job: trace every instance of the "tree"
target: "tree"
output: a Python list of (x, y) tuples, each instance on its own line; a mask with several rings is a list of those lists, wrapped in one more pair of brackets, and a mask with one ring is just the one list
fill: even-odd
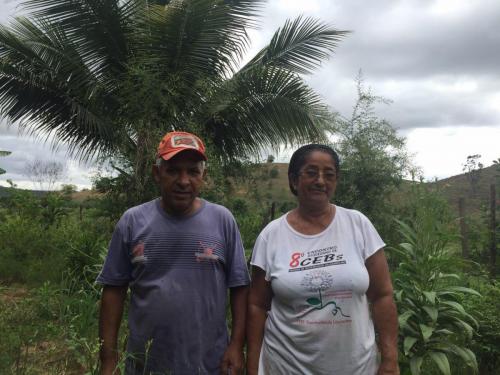
[(387, 225), (392, 225), (392, 217), (387, 201), (391, 192), (398, 186), (409, 167), (409, 161), (405, 146), (405, 139), (397, 135), (396, 131), (387, 120), (378, 118), (375, 114), (374, 107), (376, 103), (389, 103), (386, 99), (373, 95), (369, 88), (365, 90), (361, 74), (356, 79), (358, 97), (350, 118), (339, 116), (335, 119), (336, 129), (336, 134), (339, 138), (336, 145), (341, 158), (340, 176), (341, 177), (336, 196), (339, 204), (358, 209), (383, 228)]
[(320, 99), (304, 82), (301, 75), (311, 73), (315, 67), (333, 51), (336, 44), (347, 34), (308, 17), (289, 21), (275, 33), (269, 45), (263, 49), (246, 65), (237, 70), (249, 44), (247, 29), (256, 25), (262, 0), (177, 0), (171, 1), (139, 0), (27, 0), (24, 5), (28, 18), (19, 17), (8, 27), (0, 27), (0, 113), (31, 131), (55, 134), (55, 140), (69, 142), (73, 154), (86, 158), (97, 155), (106, 160), (112, 158), (119, 173), (126, 182), (126, 193), (132, 203), (145, 199), (151, 160), (159, 137), (167, 131), (176, 129), (196, 132), (206, 139), (213, 155), (225, 161), (254, 154), (262, 149), (323, 138), (327, 111)]
[(495, 176), (497, 180), (500, 180), (500, 158), (496, 158), (498, 159), (493, 160), (493, 164), (495, 167)]
[(463, 169), (462, 169), (465, 173), (468, 181), (469, 181), (471, 188), (472, 195), (475, 196), (477, 192), (477, 186), (481, 176), (481, 171), (484, 165), (478, 160), (481, 158), (481, 154), (475, 154), (467, 156), (467, 160), (463, 165)]
[(65, 167), (62, 163), (54, 161), (45, 161), (37, 159), (37, 160), (27, 162), (24, 169), (24, 174), (32, 181), (34, 185), (38, 185), (40, 190), (52, 190), (56, 182), (62, 178), (65, 174)]
[[(11, 154), (11, 152), (10, 151), (6, 151), (0, 150), (0, 157), (7, 156)], [(7, 173), (6, 172), (4, 169), (0, 168), (0, 175), (3, 174)]]

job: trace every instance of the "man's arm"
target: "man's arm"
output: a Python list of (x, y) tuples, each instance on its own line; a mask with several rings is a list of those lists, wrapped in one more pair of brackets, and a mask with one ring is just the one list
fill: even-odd
[(240, 286), (238, 287), (230, 288), (230, 299), (232, 322), (231, 339), (222, 361), (221, 366), (221, 374), (227, 375), (230, 368), (231, 374), (234, 375), (241, 373), (244, 365), (243, 348), (245, 340), (245, 334), (246, 314), (247, 306), (248, 286)]
[(124, 307), (124, 302), (126, 297), (128, 286), (113, 286), (105, 285), (102, 290), (99, 323), (99, 335), (101, 343), (100, 358), (101, 364), (100, 371), (101, 375), (105, 375), (118, 374), (118, 371), (115, 372), (118, 362), (119, 355), (117, 347), (118, 333), (122, 318)]
[(261, 348), (264, 335), (264, 328), (267, 317), (267, 313), (270, 309), (272, 297), (272, 291), (269, 282), (265, 280), (265, 271), (258, 267), (252, 266), (252, 281), (248, 301), (247, 337), (247, 375), (256, 375), (258, 372), (258, 367)]
[(397, 339), (398, 341), (398, 325), (397, 312), (393, 297), (393, 289), (387, 262), (383, 249), (381, 249), (366, 260), (365, 264), (369, 274), (370, 284), (366, 295), (371, 303), (373, 321), (379, 336), (378, 342), (381, 353), (381, 363), (377, 375), (399, 375)]

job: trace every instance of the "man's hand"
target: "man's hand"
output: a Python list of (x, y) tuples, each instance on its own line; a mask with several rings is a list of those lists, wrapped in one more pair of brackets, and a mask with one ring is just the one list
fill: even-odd
[(105, 285), (102, 292), (101, 301), (99, 321), (99, 336), (101, 341), (100, 358), (100, 375), (118, 375), (120, 372), (116, 368), (119, 357), (117, 349), (118, 333), (121, 322), (127, 290), (127, 286), (113, 286)]
[(399, 375), (400, 373), (398, 363), (396, 360), (383, 360), (382, 358), (382, 361), (377, 372), (377, 375)]
[(230, 343), (224, 354), (221, 364), (221, 375), (236, 375), (241, 374), (244, 366), (244, 360), (243, 351), (241, 347), (236, 344)]

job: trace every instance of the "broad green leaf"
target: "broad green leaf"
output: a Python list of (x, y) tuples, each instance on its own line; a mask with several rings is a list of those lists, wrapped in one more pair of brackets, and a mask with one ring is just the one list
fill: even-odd
[(434, 330), (434, 328), (423, 324), (419, 324), (420, 329), (424, 340), (426, 343), (431, 336)]
[(481, 294), (479, 293), (475, 290), (470, 288), (458, 286), (451, 286), (453, 287), (449, 287), (448, 290), (471, 294), (481, 297)]
[(455, 325), (459, 328), (463, 328), (465, 331), (469, 339), (472, 339), (473, 333), (473, 328), (467, 323), (462, 320), (458, 319), (457, 319), (455, 323)]
[(434, 333), (441, 334), (450, 335), (454, 335), (455, 333), (448, 329), (439, 329), (434, 331), (436, 332)]
[(441, 273), (440, 271), (439, 276), (439, 278), (443, 279), (446, 278), (453, 278), (459, 280), (460, 280), (460, 277), (456, 274), (449, 274)]
[(451, 307), (458, 312), (463, 315), (464, 314), (466, 314), (465, 310), (461, 304), (457, 302), (453, 301), (442, 301), (441, 304)]
[(430, 352), (429, 355), (430, 357), (437, 365), (442, 374), (447, 375), (451, 375), (449, 362), (447, 357), (445, 353), (439, 352)]
[(409, 318), (413, 315), (414, 315), (414, 312), (409, 310), (408, 310), (403, 313), (404, 314), (399, 315), (398, 320), (400, 326), (405, 324)]
[(396, 300), (399, 302), (401, 301), (401, 297), (402, 297), (403, 290), (400, 290), (396, 292), (395, 295)]
[(473, 352), (466, 348), (463, 348), (453, 344), (453, 345), (450, 346), (452, 352), (459, 356), (459, 357), (463, 359), (467, 366), (473, 368), (476, 374), (477, 372), (478, 374), (478, 370), (477, 361), (475, 355)]
[(313, 297), (308, 299), (307, 298), (307, 303), (309, 303), (311, 305), (320, 305), (321, 303), (321, 301), (317, 298)]
[(438, 309), (432, 306), (423, 306), (422, 309), (426, 311), (426, 312), (430, 317), (434, 323), (437, 321), (438, 315)]
[(409, 352), (413, 346), (418, 340), (418, 339), (414, 337), (409, 336), (404, 339), (404, 351), (405, 355), (408, 355)]
[(472, 367), (476, 375), (477, 373), (478, 375), (479, 371), (476, 357), (475, 355), (470, 349), (466, 348), (462, 348), (468, 355), (471, 361), (466, 363), (471, 363), (471, 366), (469, 367)]
[(4, 169), (0, 168), (0, 174), (5, 174), (6, 172)]
[(427, 299), (427, 300), (433, 304), (435, 304), (436, 298), (436, 292), (423, 291), (423, 293)]
[(420, 375), (421, 371), (420, 371), (423, 360), (423, 357), (419, 356), (415, 356), (410, 359), (410, 366), (411, 374), (414, 375)]
[(11, 154), (11, 153), (10, 151), (6, 151), (0, 150), (0, 156), (7, 156)]
[(414, 254), (413, 245), (409, 243), (401, 243), (399, 246), (412, 255)]

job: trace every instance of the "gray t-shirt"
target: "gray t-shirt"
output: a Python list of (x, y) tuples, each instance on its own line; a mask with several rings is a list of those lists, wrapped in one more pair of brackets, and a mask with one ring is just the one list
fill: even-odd
[[(241, 238), (234, 218), (226, 208), (203, 200), (201, 208), (191, 216), (179, 218), (168, 215), (161, 207), (160, 200), (156, 199), (126, 211), (116, 226), (105, 263), (97, 282), (106, 285), (129, 285), (131, 292), (129, 315), (129, 334), (127, 348), (129, 355), (137, 360), (129, 360), (127, 373), (184, 374), (219, 374), (219, 366), (228, 342), (226, 319), (227, 288), (248, 285), (249, 279)], [(142, 363), (145, 351), (147, 359), (145, 368), (131, 363)]]

